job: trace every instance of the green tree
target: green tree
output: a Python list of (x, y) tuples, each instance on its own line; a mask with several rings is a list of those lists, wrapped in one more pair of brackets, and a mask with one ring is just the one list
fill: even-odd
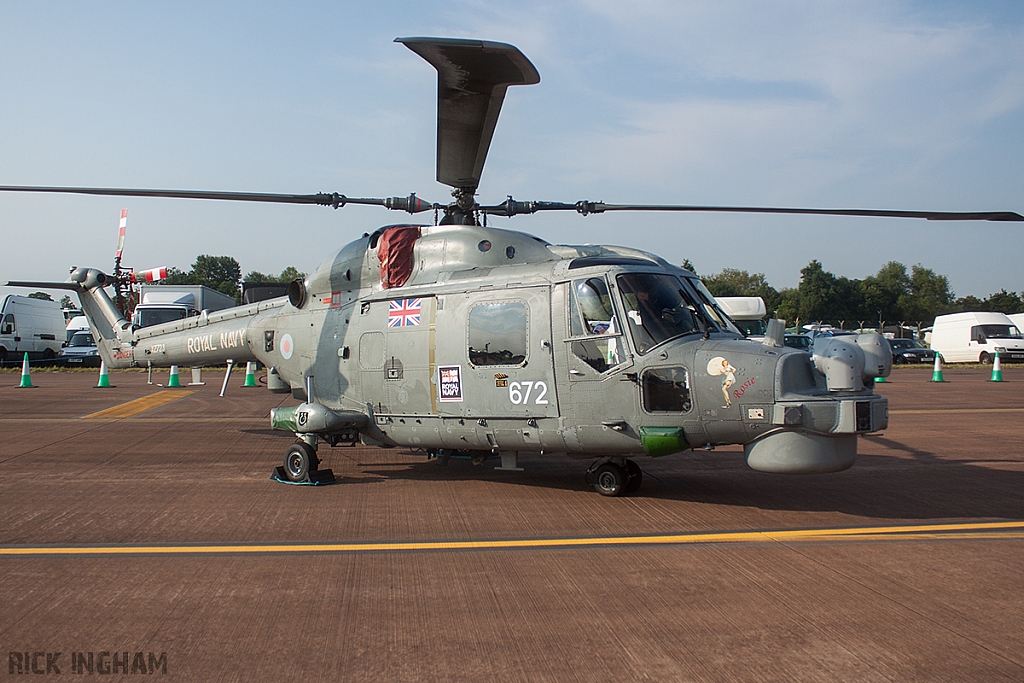
[(237, 298), (241, 280), (241, 267), (233, 257), (221, 256), (199, 255), (193, 265), (191, 273), (198, 283), (212, 288)]
[(911, 270), (909, 292), (900, 298), (900, 319), (908, 321), (933, 321), (935, 316), (949, 312), (954, 308), (954, 296), (950, 288), (948, 277), (937, 274), (932, 270), (917, 264)]
[(252, 271), (246, 275), (244, 281), (248, 283), (288, 283), (298, 279), (306, 278), (306, 273), (300, 272), (293, 266), (288, 266), (277, 276), (269, 275), (256, 271)]
[(48, 294), (44, 292), (40, 291), (36, 291), (31, 293), (27, 295), (27, 298), (39, 299), (44, 300), (53, 301), (52, 297)]
[(160, 284), (174, 285), (189, 284), (201, 284), (195, 280), (190, 272), (186, 272), (174, 267), (168, 267), (166, 277), (162, 280)]
[(799, 317), (800, 296), (798, 288), (786, 288), (779, 292), (780, 301), (775, 313), (775, 317), (786, 321), (789, 326), (795, 325)]
[(895, 261), (890, 261), (881, 268), (876, 275), (867, 277), (861, 281), (861, 289), (862, 305), (857, 317), (864, 320), (895, 320), (903, 317), (900, 307), (902, 298), (906, 297), (911, 291), (911, 280), (904, 265)]
[(697, 272), (692, 262), (688, 258), (684, 258), (682, 262), (681, 266), (684, 270), (688, 270), (696, 275)]
[(985, 301), (982, 300), (972, 295), (968, 295), (957, 299), (954, 304), (954, 310), (961, 312), (972, 311), (981, 311), (985, 310)]
[(799, 305), (798, 314), (801, 319), (807, 322), (824, 321), (829, 319), (831, 311), (830, 302), (832, 298), (835, 282), (835, 277), (832, 273), (825, 271), (820, 261), (813, 260), (801, 270), (801, 281), (798, 287), (799, 297)]
[(1003, 290), (990, 296), (983, 302), (984, 310), (1011, 314), (1024, 312), (1024, 299), (1016, 293)]

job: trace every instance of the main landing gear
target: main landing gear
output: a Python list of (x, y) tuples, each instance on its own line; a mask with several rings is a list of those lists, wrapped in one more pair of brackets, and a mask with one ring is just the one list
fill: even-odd
[(593, 486), (598, 493), (605, 496), (619, 496), (637, 492), (642, 482), (642, 472), (640, 468), (634, 461), (623, 458), (604, 458), (594, 463), (587, 471), (587, 482)]
[(276, 467), (272, 479), (286, 483), (315, 485), (333, 483), (335, 478), (331, 469), (320, 470), (319, 465), (321, 461), (317, 456), (316, 443), (316, 437), (311, 437), (310, 442), (301, 438), (297, 440), (286, 450), (283, 465)]

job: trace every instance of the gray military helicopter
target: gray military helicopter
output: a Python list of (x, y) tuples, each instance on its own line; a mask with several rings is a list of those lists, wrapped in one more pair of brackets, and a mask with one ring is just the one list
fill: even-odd
[(873, 392), (873, 380), (891, 371), (890, 348), (879, 335), (820, 338), (810, 354), (783, 346), (782, 321), (773, 321), (763, 342), (746, 340), (695, 275), (649, 253), (625, 247), (553, 245), (528, 234), (486, 226), (487, 216), (511, 216), (547, 211), (575, 211), (584, 215), (616, 211), (728, 212), (907, 217), (941, 220), (1023, 221), (1013, 212), (957, 213), (877, 210), (615, 204), (505, 201), (488, 207), (475, 199), (486, 156), (507, 87), (539, 83), (538, 71), (516, 47), (503, 43), (437, 38), (398, 38), (438, 70), (437, 180), (453, 188), (450, 204), (429, 203), (417, 197), (353, 198), (337, 193), (302, 195), (173, 190), (6, 186), (0, 190), (311, 204), (340, 208), (348, 204), (376, 205), (411, 213), (434, 211), (435, 225), (389, 224), (343, 247), (305, 279), (291, 282), (288, 296), (135, 330), (103, 290), (115, 280), (97, 269), (75, 268), (65, 283), (11, 282), (7, 284), (77, 291), (108, 367), (198, 366), (255, 360), (267, 366), (269, 391), (293, 394), (302, 404), (273, 411), (272, 427), (294, 432), (297, 439), (287, 450), (278, 476), (293, 482), (321, 482), (333, 476), (318, 469), (318, 446), (361, 443), (418, 449), (446, 461), (451, 455), (500, 456), (500, 469), (517, 471), (519, 453), (561, 454), (594, 460), (587, 479), (602, 495), (615, 496), (638, 490), (643, 475), (633, 456), (663, 457), (689, 449), (742, 443), (749, 467), (766, 472), (819, 473), (840, 471), (854, 464), (858, 436), (887, 428), (888, 401)]

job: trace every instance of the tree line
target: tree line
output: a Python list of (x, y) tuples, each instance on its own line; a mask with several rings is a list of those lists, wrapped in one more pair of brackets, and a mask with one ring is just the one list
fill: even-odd
[[(241, 268), (237, 260), (229, 256), (199, 255), (188, 272), (171, 266), (167, 270), (167, 277), (160, 283), (169, 285), (188, 284), (204, 285), (240, 300), (242, 281)], [(304, 278), (306, 274), (289, 265), (277, 276), (262, 273), (258, 271), (252, 271), (245, 275), (244, 282), (251, 283), (287, 283), (299, 278)]]
[[(919, 264), (908, 269), (904, 264), (894, 261), (887, 262), (877, 273), (860, 280), (838, 276), (825, 270), (819, 260), (812, 260), (802, 271), (798, 287), (777, 290), (769, 284), (763, 274), (728, 268), (715, 275), (699, 276), (714, 296), (761, 296), (770, 315), (789, 321), (821, 322), (844, 327), (873, 327), (883, 324), (901, 323), (910, 326), (929, 326), (937, 315), (965, 311), (992, 311), (1010, 314), (1024, 312), (1024, 293), (1008, 292), (1004, 289), (984, 299), (973, 296), (956, 298), (947, 277)], [(695, 272), (687, 259), (682, 267)]]

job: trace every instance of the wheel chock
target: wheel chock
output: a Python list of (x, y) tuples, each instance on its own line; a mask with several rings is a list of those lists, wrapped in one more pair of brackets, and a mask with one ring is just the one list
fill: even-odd
[(269, 480), (292, 485), (312, 485), (314, 486), (331, 484), (337, 481), (331, 469), (325, 469), (309, 472), (307, 480), (298, 482), (289, 480), (286, 475), (283, 466), (276, 466)]

